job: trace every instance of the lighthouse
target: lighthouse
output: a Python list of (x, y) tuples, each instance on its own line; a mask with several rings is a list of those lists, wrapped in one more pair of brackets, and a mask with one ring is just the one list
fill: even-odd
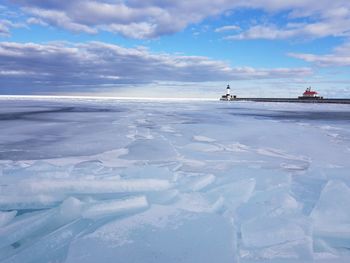
[(227, 85), (226, 90), (226, 94), (221, 96), (220, 100), (227, 101), (233, 100), (237, 98), (236, 97), (235, 95), (231, 95), (230, 85)]
[(226, 96), (229, 97), (230, 97), (230, 87), (231, 86), (227, 85), (226, 92)]

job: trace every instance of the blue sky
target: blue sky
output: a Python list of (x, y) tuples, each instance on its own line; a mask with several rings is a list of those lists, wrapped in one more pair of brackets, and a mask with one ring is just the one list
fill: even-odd
[(229, 82), (239, 96), (298, 96), (307, 86), (311, 86), (327, 97), (350, 97), (350, 42), (350, 2), (346, 0), (327, 1), (323, 0), (286, 1), (272, 0), (200, 0), (187, 1), (131, 0), (102, 0), (98, 1), (82, 0), (69, 1), (47, 0), (5, 0), (0, 3), (0, 94), (81, 95), (163, 97), (218, 97)]

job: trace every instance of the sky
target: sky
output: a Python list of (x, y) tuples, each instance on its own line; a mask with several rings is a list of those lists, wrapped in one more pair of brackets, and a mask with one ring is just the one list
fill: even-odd
[(69, 0), (0, 0), (0, 95), (72, 95), (146, 97), (187, 97), (216, 98), (225, 92), (226, 85), (230, 84), (233, 93), (239, 96), (280, 97), (294, 97), (300, 95), (309, 85), (325, 97), (350, 97), (350, 0), (196, 0), (188, 1), (166, 0)]

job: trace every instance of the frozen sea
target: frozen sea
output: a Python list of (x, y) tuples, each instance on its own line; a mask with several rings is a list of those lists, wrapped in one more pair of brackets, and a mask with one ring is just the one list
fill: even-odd
[(39, 99), (1, 98), (0, 103), (0, 262), (37, 263), (55, 262), (76, 263), (105, 262), (200, 263), (291, 262), (350, 262), (350, 105), (197, 101), (142, 101), (83, 99)]

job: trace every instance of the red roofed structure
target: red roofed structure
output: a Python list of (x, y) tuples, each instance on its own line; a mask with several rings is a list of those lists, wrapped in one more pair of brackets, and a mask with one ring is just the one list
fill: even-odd
[(309, 88), (307, 88), (303, 94), (303, 96), (306, 96), (311, 97), (309, 96), (313, 97), (317, 95), (318, 93), (316, 91), (312, 91), (310, 86)]
[(306, 89), (302, 96), (299, 96), (299, 99), (323, 99), (323, 97), (320, 97), (316, 95), (319, 94), (315, 91), (311, 90), (311, 87), (310, 87)]

